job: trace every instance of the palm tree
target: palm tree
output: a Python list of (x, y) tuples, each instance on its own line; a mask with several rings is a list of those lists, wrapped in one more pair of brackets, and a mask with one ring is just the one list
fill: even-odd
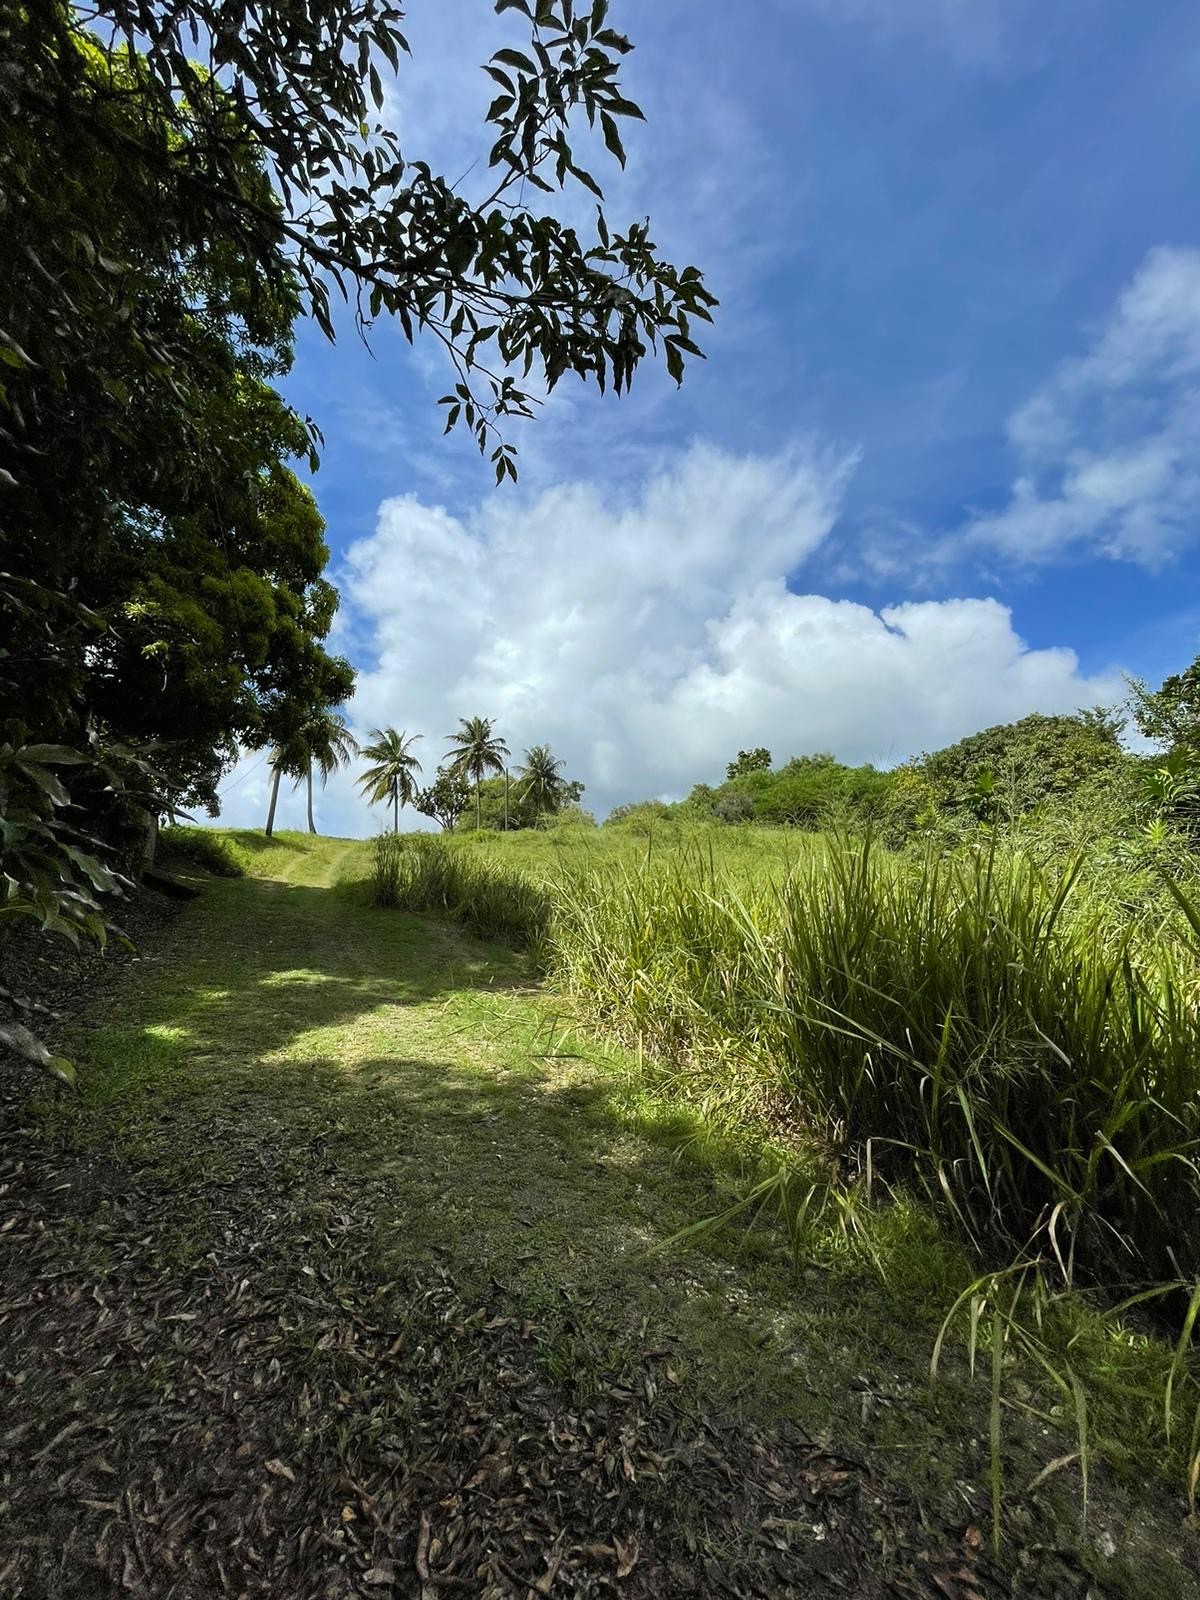
[(342, 714), (325, 707), (302, 724), (297, 740), (304, 757), (303, 768), (307, 791), (307, 820), (309, 834), (317, 834), (313, 813), (313, 766), (319, 770), (322, 788), (333, 773), (347, 766), (360, 749)]
[(419, 733), (409, 736), (390, 727), (371, 731), (371, 743), (361, 748), (361, 756), (375, 763), (360, 776), (358, 783), (371, 804), (390, 802), (393, 809), (394, 832), (398, 833), (398, 812), (400, 805), (410, 805), (417, 795), (413, 775), (422, 771), (421, 764), (409, 747), (423, 737)]
[(266, 822), (265, 833), (267, 838), (272, 838), (280, 783), (285, 771), (290, 775), (298, 778), (300, 774), (296, 770), (297, 751), (295, 747), (281, 744), (272, 749), (268, 758), (268, 763), (272, 773), (272, 777), (268, 815)]
[(341, 715), (330, 708), (324, 708), (310, 715), (290, 736), (272, 748), (269, 760), (273, 775), (266, 831), (267, 838), (272, 836), (280, 781), (284, 775), (294, 778), (296, 786), (305, 780), (307, 789), (307, 817), (309, 833), (316, 833), (313, 811), (312, 776), (314, 764), (320, 773), (323, 786), (332, 773), (347, 765), (358, 750), (358, 745)]
[(510, 753), (505, 742), (492, 734), (493, 719), (475, 717), (468, 719), (460, 719), (460, 731), (447, 736), (453, 748), (447, 753), (451, 771), (474, 779), (476, 798), (477, 828), (481, 825), (480, 783), (488, 771), (501, 772)]
[(559, 773), (565, 762), (554, 757), (548, 744), (540, 744), (526, 750), (524, 765), (516, 770), (524, 780), (523, 798), (533, 798), (539, 811), (556, 811), (562, 798), (563, 781)]

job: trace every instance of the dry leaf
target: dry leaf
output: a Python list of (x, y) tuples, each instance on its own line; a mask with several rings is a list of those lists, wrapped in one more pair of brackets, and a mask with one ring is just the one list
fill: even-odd
[(624, 1542), (614, 1537), (614, 1545), (618, 1563), (616, 1575), (618, 1579), (623, 1579), (630, 1575), (637, 1563), (640, 1554), (638, 1541), (635, 1536)]

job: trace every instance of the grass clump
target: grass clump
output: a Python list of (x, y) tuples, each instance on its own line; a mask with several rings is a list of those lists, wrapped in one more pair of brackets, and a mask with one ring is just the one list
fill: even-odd
[(433, 837), (381, 835), (374, 840), (366, 887), (369, 900), (377, 907), (449, 915), (478, 937), (495, 939), (517, 946), (537, 949), (545, 941), (551, 905), (544, 889), (531, 878), (469, 850), (459, 849)]
[(174, 825), (163, 828), (159, 833), (158, 848), (159, 857), (165, 865), (197, 868), (217, 877), (238, 878), (246, 874), (246, 861), (243, 853), (233, 839), (226, 833), (202, 827)]

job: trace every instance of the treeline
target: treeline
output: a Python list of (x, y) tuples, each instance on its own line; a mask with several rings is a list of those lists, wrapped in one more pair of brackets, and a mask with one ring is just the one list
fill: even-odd
[[(982, 830), (1017, 829), (1068, 845), (1092, 842), (1103, 837), (1137, 839), (1145, 846), (1189, 849), (1200, 836), (1200, 658), (1154, 691), (1134, 681), (1127, 707), (1088, 709), (1065, 715), (1033, 714), (1009, 724), (998, 725), (887, 770), (870, 765), (850, 766), (825, 753), (797, 756), (776, 767), (766, 747), (739, 751), (719, 785), (700, 783), (681, 802), (645, 801), (616, 807), (606, 822), (641, 832), (671, 821), (823, 829), (838, 826), (870, 832), (894, 848), (920, 838), (953, 844)], [(1123, 736), (1134, 731), (1163, 748), (1151, 754), (1130, 751)]]
[[(372, 763), (357, 781), (369, 803), (390, 807), (393, 832), (398, 832), (400, 807), (409, 805), (447, 831), (465, 825), (502, 831), (519, 830), (566, 817), (593, 822), (579, 807), (585, 784), (564, 777), (564, 763), (545, 742), (526, 748), (522, 761), (514, 762), (506, 741), (494, 731), (493, 718), (461, 718), (458, 730), (446, 737), (450, 748), (427, 786), (419, 783), (423, 767), (413, 747), (424, 737), (391, 728), (375, 729), (360, 753)], [(274, 793), (266, 831), (270, 834), (274, 817)], [(309, 831), (314, 831), (310, 810)]]

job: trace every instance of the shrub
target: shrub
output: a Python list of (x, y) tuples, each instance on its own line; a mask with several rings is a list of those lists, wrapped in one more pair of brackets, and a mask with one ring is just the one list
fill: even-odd
[(637, 835), (644, 836), (650, 833), (657, 824), (672, 819), (675, 814), (675, 807), (657, 799), (620, 805), (613, 809), (606, 820), (605, 826), (619, 826)]
[(712, 815), (723, 823), (734, 824), (750, 821), (755, 813), (755, 805), (752, 796), (744, 792), (734, 791), (721, 795), (712, 808)]
[(597, 826), (594, 814), (586, 810), (579, 803), (569, 803), (556, 812), (542, 812), (538, 817), (536, 825), (540, 831), (552, 833), (594, 830)]
[(1046, 802), (1066, 799), (1097, 774), (1113, 774), (1132, 759), (1119, 748), (1119, 724), (1100, 715), (1082, 713), (1072, 716), (1031, 715), (1011, 724), (997, 725), (924, 757), (917, 763), (935, 791), (940, 807), (951, 812), (965, 812), (984, 822), (1010, 821)]
[(222, 833), (208, 828), (189, 826), (170, 826), (159, 830), (158, 853), (164, 864), (176, 864), (200, 869), (218, 877), (237, 878), (245, 875), (245, 865), (239, 848)]

